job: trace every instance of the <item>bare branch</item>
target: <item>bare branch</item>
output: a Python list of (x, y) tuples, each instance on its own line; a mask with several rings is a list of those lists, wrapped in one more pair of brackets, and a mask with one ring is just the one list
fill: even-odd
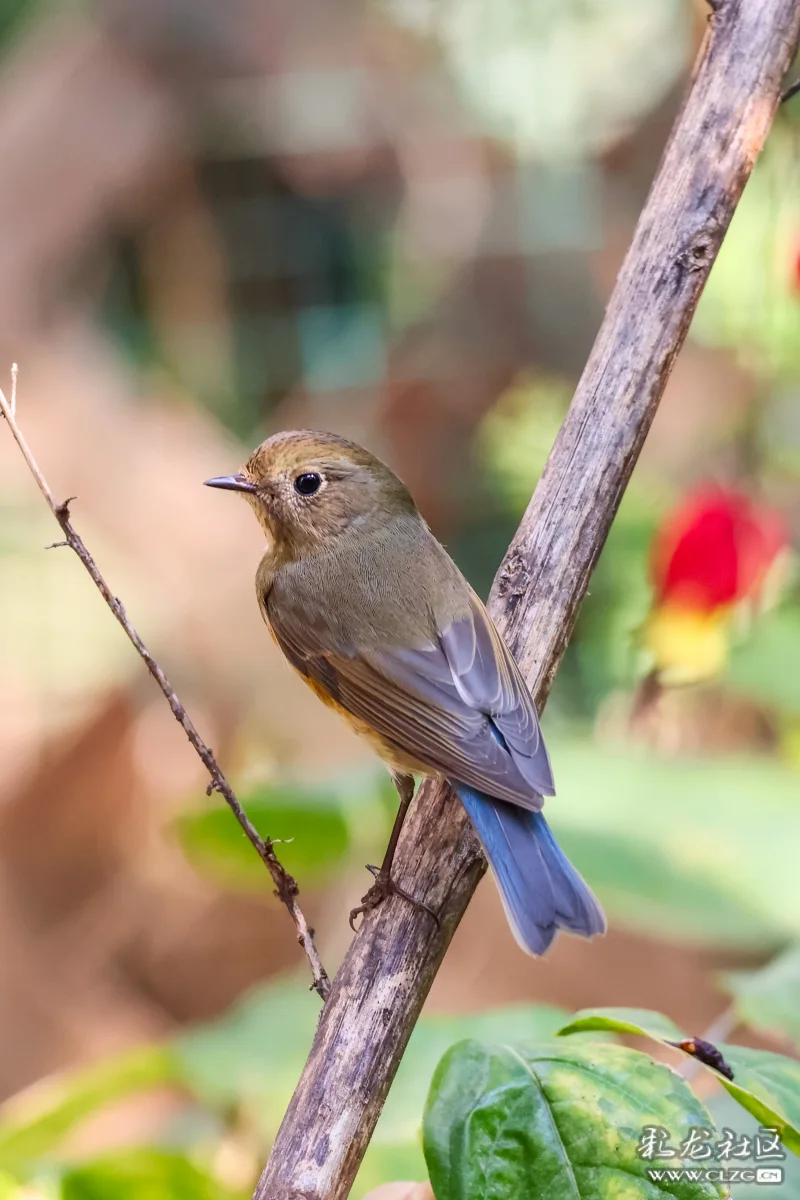
[[(783, 78), (796, 50), (800, 21), (798, 0), (716, 0), (689, 94), (671, 137), (581, 381), (538, 486), (494, 583), (490, 610), (521, 664), (541, 708), (570, 636), (580, 602), (648, 430), (717, 251), (775, 114)], [(424, 912), (391, 899), (367, 917), (335, 979), (308, 1060), (255, 1193), (257, 1200), (345, 1200), (413, 1027), (450, 939), (486, 866), (463, 809), (446, 786), (429, 783), (423, 787), (405, 826), (396, 863), (398, 881), (441, 914), (442, 928), (437, 932)]]
[(54, 547), (68, 545), (76, 554), (91, 577), (106, 603), (149, 670), (167, 701), (173, 714), (209, 773), (211, 780), (207, 792), (215, 791), (224, 797), (246, 836), (264, 863), (275, 885), (276, 894), (288, 910), (297, 932), (297, 939), (309, 962), (313, 977), (313, 986), (323, 1000), (327, 997), (331, 985), (314, 942), (313, 933), (297, 901), (298, 884), (277, 859), (271, 840), (262, 838), (250, 820), (217, 763), (211, 749), (206, 745), (162, 669), (150, 652), (131, 623), (120, 600), (113, 595), (93, 558), (71, 523), (69, 506), (75, 496), (62, 503), (57, 502), (16, 421), (16, 399), (17, 367), (15, 363), (12, 369), (12, 388), (10, 402), (0, 390), (0, 410), (8, 423), (14, 438), (47, 504), (64, 533), (65, 541), (54, 543)]

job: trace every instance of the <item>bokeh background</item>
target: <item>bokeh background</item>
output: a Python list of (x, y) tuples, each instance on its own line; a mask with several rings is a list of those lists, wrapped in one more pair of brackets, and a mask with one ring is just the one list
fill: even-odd
[[(94, 5), (8, 0), (0, 7), (0, 376), (19, 362), (18, 418), (57, 496), (75, 495), (74, 521), (264, 833), (279, 839), (330, 971), (351, 939), (346, 919), (389, 832), (394, 798), (375, 760), (292, 676), (263, 630), (252, 591), (262, 535), (244, 505), (201, 484), (238, 467), (255, 443), (278, 428), (325, 427), (369, 444), (410, 484), (425, 516), (484, 596), (541, 469), (597, 329), (706, 25), (706, 6), (686, 0), (492, 0), (324, 0), (112, 0)], [(59, 534), (9, 437), (0, 429), (0, 1089), (0, 1195), (61, 1197), (228, 1197), (248, 1195), (304, 1059), (317, 1009), (289, 921), (229, 813), (206, 795), (204, 773), (143, 668), (71, 553), (43, 548)], [(800, 100), (782, 110), (724, 247), (594, 579), (544, 719), (560, 794), (548, 809), (561, 840), (608, 907), (610, 934), (592, 946), (562, 937), (544, 962), (519, 954), (490, 880), (484, 880), (448, 954), (354, 1195), (391, 1180), (425, 1178), (418, 1133), (422, 1101), (436, 1055), (503, 1005), (658, 1007), (698, 1034), (729, 1005), (730, 980), (783, 954), (795, 981), (800, 923), (800, 592), (788, 571), (770, 604), (734, 626), (725, 665), (703, 684), (641, 702), (648, 665), (638, 633), (651, 605), (650, 546), (657, 526), (696, 484), (724, 483), (781, 512), (790, 545), (800, 532)], [(766, 1021), (751, 1013), (743, 1037), (793, 1054), (800, 1002)]]

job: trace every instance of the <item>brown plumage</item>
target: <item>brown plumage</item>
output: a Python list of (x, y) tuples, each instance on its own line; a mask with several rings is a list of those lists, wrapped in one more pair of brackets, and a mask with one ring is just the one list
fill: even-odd
[[(208, 482), (244, 493), (267, 536), (267, 548), (256, 575), (257, 599), (266, 623), (284, 654), (313, 690), (371, 744), (397, 774), (412, 772), (446, 777), (456, 787), (488, 852), (517, 936), (526, 949), (541, 952), (559, 924), (583, 933), (596, 933), (604, 926), (598, 904), (559, 850), (542, 819), (531, 825), (545, 797), (554, 793), (552, 775), (531, 697), (517, 666), (476, 594), (426, 525), (403, 483), (371, 453), (332, 434), (303, 431), (278, 434), (260, 445), (238, 475)], [(535, 888), (525, 877), (528, 871), (540, 873)], [(408, 782), (400, 782), (401, 795), (407, 804)]]

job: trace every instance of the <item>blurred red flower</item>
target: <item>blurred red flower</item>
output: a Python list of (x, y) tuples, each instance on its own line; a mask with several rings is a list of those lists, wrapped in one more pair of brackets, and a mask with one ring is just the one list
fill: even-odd
[(756, 595), (771, 567), (788, 542), (786, 529), (779, 514), (754, 502), (737, 491), (705, 486), (691, 494), (664, 521), (654, 540), (651, 563), (651, 576), (658, 604), (671, 601), (707, 612), (732, 605)]
[(788, 547), (788, 534), (780, 515), (736, 490), (704, 485), (685, 498), (667, 517), (654, 537), (651, 560), (651, 580), (655, 591), (654, 604), (643, 630), (643, 642), (653, 658), (656, 672), (664, 682), (685, 683), (711, 677), (723, 668), (728, 650), (728, 625), (731, 611), (743, 605), (757, 607), (762, 600), (765, 582)]

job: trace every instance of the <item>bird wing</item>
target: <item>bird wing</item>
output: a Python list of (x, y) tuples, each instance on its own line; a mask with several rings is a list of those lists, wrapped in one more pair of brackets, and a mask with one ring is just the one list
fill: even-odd
[(347, 643), (346, 639), (282, 597), (280, 605), (264, 604), (265, 613), (279, 646), (297, 670), (345, 710), (371, 727), (386, 742), (440, 774), (527, 809), (539, 810), (544, 795), (554, 795), (552, 772), (531, 697), (518, 667), (477, 596), (473, 595), (468, 613), (439, 632), (437, 639), (420, 648), (361, 649)]

